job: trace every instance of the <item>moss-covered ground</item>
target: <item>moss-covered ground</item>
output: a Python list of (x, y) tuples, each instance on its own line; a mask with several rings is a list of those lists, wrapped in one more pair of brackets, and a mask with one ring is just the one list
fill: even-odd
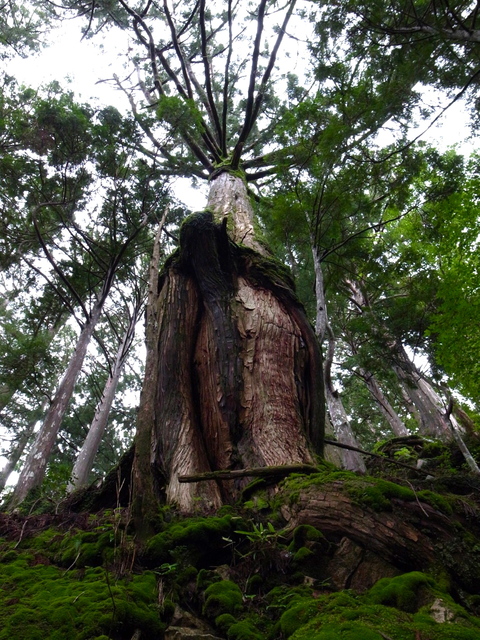
[(162, 640), (177, 607), (209, 626), (215, 637), (233, 640), (476, 640), (480, 639), (479, 594), (458, 586), (439, 562), (423, 570), (402, 570), (380, 579), (364, 590), (336, 589), (325, 570), (340, 541), (307, 523), (291, 529), (281, 517), (282, 505), (295, 500), (302, 491), (333, 482), (342, 486), (345, 494), (362, 509), (391, 512), (397, 500), (407, 503), (421, 500), (453, 521), (458, 517), (459, 544), (480, 548), (476, 528), (466, 528), (465, 503), (474, 514), (475, 502), (470, 496), (449, 494), (408, 484), (340, 472), (326, 466), (316, 475), (287, 478), (274, 498), (264, 490), (246, 492), (248, 500), (234, 507), (225, 507), (213, 515), (182, 516), (171, 509), (161, 510), (157, 533), (141, 548), (136, 543), (127, 508), (74, 517), (70, 514), (25, 516), (0, 514), (0, 640)]

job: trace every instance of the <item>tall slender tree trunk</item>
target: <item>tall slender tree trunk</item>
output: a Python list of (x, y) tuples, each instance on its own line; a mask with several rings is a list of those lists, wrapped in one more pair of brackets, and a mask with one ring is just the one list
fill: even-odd
[[(95, 415), (87, 435), (73, 467), (71, 480), (66, 490), (70, 493), (88, 484), (88, 477), (91, 470), (108, 422), (108, 418), (115, 395), (117, 386), (135, 335), (135, 331), (141, 307), (140, 299), (132, 313), (122, 341), (119, 347), (114, 365), (105, 385), (101, 399), (96, 409)], [(153, 248), (152, 256), (149, 269), (149, 290), (148, 301), (152, 300), (153, 292), (157, 292), (158, 284), (158, 273), (160, 261), (160, 244), (161, 236), (168, 211), (167, 207), (158, 226)]]
[(390, 426), (395, 436), (400, 437), (407, 436), (409, 432), (400, 418), (384, 394), (374, 375), (370, 372), (360, 367), (359, 373), (371, 394), (377, 403), (380, 411)]
[(136, 455), (134, 469), (135, 513), (152, 513), (160, 496), (186, 510), (191, 509), (197, 500), (213, 506), (236, 499), (245, 481), (241, 480), (236, 484), (220, 481), (197, 483), (179, 483), (178, 476), (215, 470), (314, 462), (314, 452), (322, 452), (324, 415), (321, 357), (315, 334), (293, 292), (293, 285), (284, 267), (265, 255), (266, 251), (255, 239), (253, 233), (253, 212), (244, 183), (237, 175), (222, 173), (213, 181), (207, 211), (187, 218), (181, 230), (179, 255), (168, 261), (159, 283), (159, 293), (152, 296), (147, 313), (147, 358), (145, 379), (141, 398), (135, 447)]
[(452, 430), (451, 425), (461, 434), (462, 429), (455, 417), (451, 415), (451, 424), (446, 417), (447, 404), (419, 371), (409, 357), (403, 346), (396, 342), (390, 342), (389, 347), (394, 360), (393, 368), (407, 395), (418, 411), (420, 416), (420, 433), (426, 436), (448, 441), (452, 439)]
[[(331, 376), (331, 369), (335, 348), (335, 339), (331, 327), (327, 323), (328, 345), (328, 352), (325, 361), (325, 394), (328, 411), (335, 435), (340, 443), (350, 445), (357, 448), (361, 448), (354, 435), (346, 412), (339, 393), (335, 390)], [(346, 450), (342, 450), (342, 466), (346, 469), (362, 473), (366, 473), (366, 467), (365, 462), (361, 454), (356, 451)]]
[(97, 406), (93, 420), (74, 465), (70, 482), (67, 487), (68, 493), (88, 485), (88, 478), (108, 423), (108, 419), (115, 396), (118, 383), (124, 367), (126, 359), (133, 341), (138, 320), (139, 309), (134, 309), (128, 325), (118, 350), (116, 358), (103, 390), (102, 396)]
[(446, 416), (447, 405), (433, 387), (419, 371), (408, 355), (403, 345), (390, 334), (387, 327), (382, 325), (378, 326), (378, 320), (375, 316), (361, 283), (351, 280), (344, 280), (352, 294), (352, 300), (355, 304), (359, 313), (370, 313), (372, 317), (372, 327), (377, 327), (376, 330), (389, 353), (393, 370), (397, 377), (403, 390), (417, 411), (420, 418), (420, 433), (425, 436), (432, 437), (447, 441), (452, 439), (451, 423), (460, 433), (461, 427), (453, 415), (450, 423)]
[(5, 465), (0, 472), (0, 493), (3, 491), (10, 475), (15, 468), (22, 456), (34, 432), (35, 426), (44, 413), (47, 403), (46, 399), (42, 406), (34, 414), (34, 415), (18, 438), (16, 444), (13, 448), (8, 457)]
[(82, 367), (86, 352), (94, 330), (102, 311), (106, 296), (102, 295), (94, 306), (88, 319), (85, 323), (78, 339), (75, 351), (72, 356), (66, 371), (62, 379), (39, 432), (23, 467), (10, 504), (10, 508), (15, 508), (25, 499), (30, 490), (40, 485), (44, 477), (49, 457), (55, 442), (64, 415), (72, 395), (75, 384)]
[[(359, 448), (359, 444), (356, 439), (339, 393), (335, 390), (331, 376), (331, 370), (335, 349), (335, 338), (329, 321), (324, 288), (323, 270), (317, 248), (312, 243), (315, 277), (316, 305), (316, 334), (320, 344), (327, 342), (327, 356), (324, 362), (324, 379), (326, 403), (331, 424), (334, 433), (339, 442)], [(354, 471), (365, 473), (366, 467), (362, 456), (359, 452), (342, 449), (340, 453), (343, 468)]]

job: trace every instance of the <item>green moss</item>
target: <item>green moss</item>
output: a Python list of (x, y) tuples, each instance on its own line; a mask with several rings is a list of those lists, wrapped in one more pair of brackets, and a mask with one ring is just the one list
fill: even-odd
[(432, 506), (438, 510), (448, 515), (453, 515), (453, 508), (451, 503), (448, 498), (440, 495), (429, 490), (424, 490), (417, 493), (417, 495), (419, 500), (423, 501)]
[(448, 448), (442, 443), (438, 441), (433, 441), (431, 442), (427, 442), (425, 443), (421, 452), (421, 458), (435, 458), (449, 452)]
[(4, 587), (0, 592), (0, 640), (28, 640), (45, 638), (63, 640), (72, 639), (81, 640), (112, 633), (115, 629), (131, 635), (138, 628), (147, 636), (153, 637), (164, 629), (156, 603), (157, 595), (156, 576), (150, 572), (131, 576), (129, 580), (116, 580), (100, 568), (86, 569), (80, 579), (74, 571), (65, 571), (51, 565), (37, 564), (31, 567), (22, 556), (16, 562), (0, 566), (0, 583)]
[(215, 620), (215, 624), (218, 629), (223, 632), (226, 633), (231, 626), (236, 623), (236, 618), (232, 615), (228, 613), (219, 615)]
[(341, 481), (343, 489), (348, 496), (359, 506), (366, 507), (378, 512), (393, 510), (392, 500), (400, 500), (405, 502), (422, 501), (426, 503), (448, 515), (453, 514), (452, 501), (443, 496), (428, 490), (416, 492), (409, 488), (380, 478), (370, 477), (360, 477), (354, 473), (342, 471), (333, 471), (326, 467), (321, 473), (304, 476), (291, 477), (284, 481), (283, 487), (286, 495), (291, 502), (296, 502), (301, 492), (307, 491), (313, 487)]
[(205, 603), (203, 607), (203, 614), (211, 618), (215, 618), (224, 613), (234, 614), (238, 613), (242, 610), (243, 598), (240, 588), (233, 582), (229, 580), (222, 580), (209, 586), (205, 592)]
[(165, 530), (151, 538), (146, 548), (144, 559), (150, 566), (159, 565), (169, 562), (172, 558), (172, 550), (180, 546), (188, 549), (188, 559), (190, 564), (198, 566), (209, 564), (208, 560), (214, 556), (218, 559), (222, 549), (226, 549), (224, 538), (229, 536), (234, 529), (233, 522), (237, 527), (238, 521), (228, 514), (222, 517), (194, 518), (169, 524)]
[(228, 640), (264, 640), (265, 637), (263, 633), (260, 632), (256, 626), (252, 621), (247, 619), (242, 621), (236, 622), (230, 626), (228, 630), (227, 635)]
[(197, 574), (196, 583), (197, 589), (201, 591), (205, 591), (211, 584), (220, 580), (218, 573), (210, 570), (205, 569), (201, 569)]
[(264, 579), (257, 573), (249, 577), (246, 583), (246, 589), (247, 593), (251, 594), (253, 593), (257, 593), (264, 583)]
[(415, 500), (415, 493), (410, 489), (394, 483), (377, 478), (373, 479), (368, 478), (363, 481), (361, 480), (357, 483), (351, 483), (346, 486), (347, 493), (353, 498), (356, 503), (369, 507), (376, 511), (388, 511), (392, 510), (391, 499), (397, 499), (405, 501), (411, 501)]
[(289, 638), (293, 633), (319, 612), (319, 603), (311, 598), (298, 599), (300, 600), (295, 599), (291, 605), (280, 617), (280, 628), (285, 637)]
[(289, 551), (294, 552), (305, 546), (309, 542), (317, 542), (321, 541), (325, 539), (321, 531), (312, 526), (308, 525), (301, 525), (296, 527), (293, 533), (292, 541), (288, 547)]
[(422, 604), (419, 600), (420, 591), (425, 588), (431, 591), (434, 585), (433, 579), (421, 572), (411, 572), (392, 578), (385, 578), (378, 581), (369, 591), (368, 595), (369, 601), (379, 604), (395, 607), (403, 611), (412, 613), (417, 611)]
[(312, 551), (306, 547), (300, 547), (300, 549), (295, 553), (293, 557), (293, 561), (296, 563), (300, 563), (308, 558), (313, 555), (314, 555), (313, 551)]
[(316, 631), (314, 624), (301, 629), (291, 637), (291, 640), (384, 640), (385, 636), (363, 625), (355, 623), (355, 624), (346, 622), (337, 624), (322, 624), (320, 629)]

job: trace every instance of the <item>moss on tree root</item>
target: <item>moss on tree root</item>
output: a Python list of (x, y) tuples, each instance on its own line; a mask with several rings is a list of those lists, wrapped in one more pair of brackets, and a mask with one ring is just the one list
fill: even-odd
[[(421, 570), (416, 565), (387, 567), (376, 581), (367, 576), (373, 555), (358, 544), (353, 558), (342, 541), (355, 532), (344, 529), (333, 498), (343, 494), (365, 522), (384, 513), (394, 524), (416, 516), (410, 510), (421, 494), (416, 488), (333, 470), (328, 465), (315, 476), (293, 476), (286, 480), (275, 498), (270, 499), (261, 487), (253, 488), (247, 503), (223, 508), (217, 515), (186, 517), (167, 507), (157, 513), (157, 533), (141, 548), (137, 548), (130, 528), (128, 509), (109, 510), (98, 514), (52, 514), (32, 516), (0, 516), (0, 617), (0, 639), (27, 640), (129, 640), (133, 637), (162, 639), (175, 611), (189, 611), (190, 624), (210, 625), (211, 635), (228, 640), (383, 640), (476, 640), (480, 635), (480, 605), (477, 585), (480, 566), (476, 523), (465, 521), (462, 502), (450, 495), (422, 496), (422, 505), (449, 522), (455, 537), (443, 540), (431, 535), (430, 530), (419, 531), (434, 549), (433, 560), (426, 559)], [(332, 502), (331, 522), (336, 518), (340, 528), (322, 527), (321, 523), (285, 521), (284, 515), (310, 492), (318, 498), (326, 494)], [(363, 572), (363, 588), (347, 588), (351, 578), (344, 580), (345, 588), (334, 587), (347, 562), (350, 574)], [(378, 532), (372, 527), (368, 536), (374, 540)]]

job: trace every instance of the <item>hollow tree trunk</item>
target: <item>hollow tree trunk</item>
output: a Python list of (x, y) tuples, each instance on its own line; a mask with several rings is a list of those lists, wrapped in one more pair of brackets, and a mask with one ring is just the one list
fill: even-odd
[(315, 334), (293, 292), (293, 285), (285, 269), (275, 261), (262, 255), (265, 251), (253, 237), (252, 212), (245, 186), (239, 177), (223, 173), (214, 180), (207, 212), (191, 215), (181, 229), (179, 252), (168, 261), (159, 283), (158, 295), (152, 296), (147, 313), (147, 361), (138, 419), (134, 473), (134, 507), (140, 519), (153, 512), (158, 499), (163, 498), (189, 511), (197, 501), (214, 506), (236, 499), (245, 481), (232, 482), (213, 481), (195, 484), (180, 484), (177, 477), (215, 470), (313, 462), (315, 453), (322, 453), (324, 407), (321, 358)]

